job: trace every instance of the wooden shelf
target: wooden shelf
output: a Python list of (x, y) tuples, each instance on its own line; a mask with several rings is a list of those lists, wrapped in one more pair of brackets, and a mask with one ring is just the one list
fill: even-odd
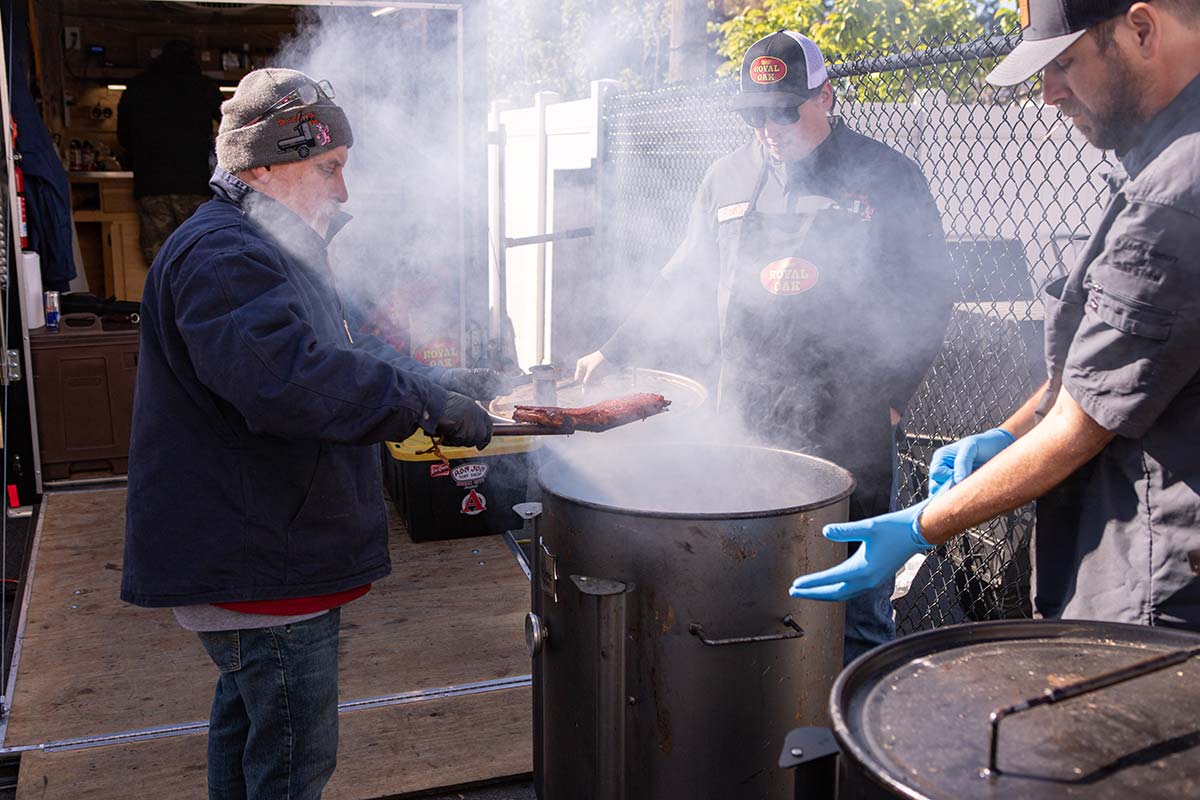
[(133, 191), (132, 173), (75, 172), (68, 173), (72, 194), (73, 219), (77, 223), (99, 224), (97, 228), (79, 232), (82, 247), (87, 237), (87, 252), (100, 254), (103, 266), (103, 280), (105, 296), (114, 294), (118, 299), (139, 300), (147, 269), (138, 241), (139, 221)]

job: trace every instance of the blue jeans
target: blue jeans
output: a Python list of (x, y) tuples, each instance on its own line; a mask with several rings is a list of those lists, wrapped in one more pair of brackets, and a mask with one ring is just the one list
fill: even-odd
[[(891, 596), (895, 587), (894, 576), (884, 583), (847, 601), (845, 611), (844, 664), (848, 664), (856, 658), (878, 645), (894, 640), (896, 632)], [(891, 463), (892, 480), (887, 506), (887, 511), (896, 511), (899, 485), (901, 479), (898, 452), (899, 437), (903, 436), (903, 426), (895, 426), (892, 432)], [(875, 508), (865, 513), (872, 515), (883, 512), (883, 508)]]
[(208, 738), (208, 795), (211, 800), (318, 800), (335, 767), (338, 737), (338, 649), (340, 609), (334, 609), (318, 617), (295, 624), (267, 628), (198, 633), (201, 642), (220, 671), (211, 711)]
[(894, 587), (894, 577), (881, 585), (865, 592), (847, 601), (845, 611), (844, 664), (848, 664), (857, 657), (878, 645), (891, 641), (895, 638), (895, 627), (891, 597)]

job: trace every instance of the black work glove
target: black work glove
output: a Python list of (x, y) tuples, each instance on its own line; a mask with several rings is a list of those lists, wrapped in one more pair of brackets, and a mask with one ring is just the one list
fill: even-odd
[(449, 391), (465, 395), (476, 400), (489, 401), (498, 395), (503, 385), (503, 377), (494, 370), (478, 368), (448, 368), (445, 372), (436, 382), (441, 386)]
[(488, 413), (470, 397), (451, 391), (448, 395), (442, 414), (436, 422), (435, 435), (441, 438), (441, 442), (447, 445), (467, 447), (473, 446), (481, 450), (489, 443), (492, 435), (492, 422)]

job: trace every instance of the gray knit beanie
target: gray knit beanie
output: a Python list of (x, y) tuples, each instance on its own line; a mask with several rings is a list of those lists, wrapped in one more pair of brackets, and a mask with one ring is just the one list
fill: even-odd
[(221, 105), (222, 117), (216, 142), (218, 166), (232, 173), (255, 167), (299, 161), (341, 146), (352, 146), (352, 131), (343, 110), (321, 91), (316, 92), (316, 103), (306, 105), (298, 95), (276, 107), (292, 93), (304, 87), (303, 92), (309, 95), (318, 83), (300, 71), (278, 68), (253, 70), (241, 80), (233, 96)]

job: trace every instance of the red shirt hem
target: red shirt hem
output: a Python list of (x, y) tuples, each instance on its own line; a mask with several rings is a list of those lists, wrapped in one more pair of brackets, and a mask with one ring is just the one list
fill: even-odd
[(367, 584), (362, 586), (340, 592), (315, 596), (274, 600), (226, 602), (212, 604), (220, 608), (243, 613), (285, 616), (293, 616), (320, 612), (344, 605), (367, 594), (373, 584)]

